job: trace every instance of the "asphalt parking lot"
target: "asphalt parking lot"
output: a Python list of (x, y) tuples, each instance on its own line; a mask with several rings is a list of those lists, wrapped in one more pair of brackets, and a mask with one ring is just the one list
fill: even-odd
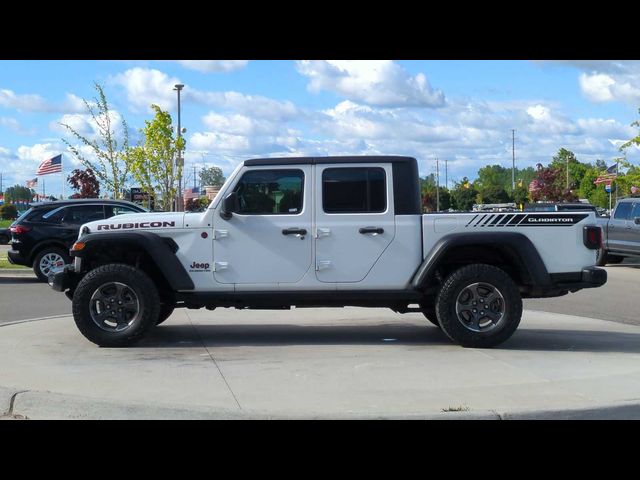
[(514, 336), (497, 349), (464, 349), (453, 344), (419, 314), (400, 315), (384, 309), (293, 309), (289, 311), (177, 310), (166, 323), (152, 331), (137, 347), (125, 349), (98, 348), (79, 334), (70, 315), (70, 303), (65, 296), (36, 281), (31, 271), (17, 274), (0, 273), (0, 413), (0, 418), (302, 418), (460, 418), (483, 419), (533, 418), (640, 418), (640, 322), (634, 302), (640, 283), (640, 269), (629, 265), (607, 267), (610, 281), (603, 287), (557, 298), (526, 300), (522, 324)]

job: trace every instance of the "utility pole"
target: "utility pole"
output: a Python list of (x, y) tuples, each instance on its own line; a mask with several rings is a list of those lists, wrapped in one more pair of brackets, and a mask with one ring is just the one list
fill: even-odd
[(449, 160), (445, 159), (445, 188), (448, 189), (448, 161)]
[(0, 195), (3, 195), (4, 190), (3, 189), (3, 175), (1, 171), (0, 174)]
[(436, 180), (437, 186), (436, 184), (437, 204), (437, 210), (435, 211), (439, 212), (440, 211), (439, 208), (439, 162), (437, 156), (436, 158)]
[(196, 165), (194, 162), (193, 167), (193, 188), (195, 189), (197, 187), (196, 182)]
[(516, 190), (515, 189), (515, 131), (516, 130), (512, 129), (512, 191)]
[[(176, 166), (180, 172), (178, 176), (178, 197), (176, 201), (176, 211), (183, 211), (182, 180), (181, 167), (183, 167), (184, 163), (182, 159), (182, 153), (180, 147), (177, 153)], [(180, 141), (182, 132), (181, 129), (181, 112), (180, 93), (184, 86), (183, 84), (175, 84), (174, 89), (177, 93), (178, 121), (177, 128), (177, 138), (178, 142)]]
[(566, 187), (568, 191), (569, 189), (569, 157), (567, 154), (566, 167)]

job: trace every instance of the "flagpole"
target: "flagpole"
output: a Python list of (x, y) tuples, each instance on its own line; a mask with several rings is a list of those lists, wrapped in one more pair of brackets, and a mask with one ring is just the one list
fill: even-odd
[(64, 167), (63, 161), (63, 157), (61, 153), (61, 170), (62, 188), (62, 200), (64, 200), (65, 183), (64, 178), (64, 170), (63, 165)]

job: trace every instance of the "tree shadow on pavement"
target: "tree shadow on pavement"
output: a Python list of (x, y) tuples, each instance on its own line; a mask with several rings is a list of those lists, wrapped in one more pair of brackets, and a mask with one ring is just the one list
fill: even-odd
[[(163, 325), (152, 330), (138, 346), (144, 348), (168, 348), (191, 347), (204, 344), (208, 347), (319, 345), (395, 345), (440, 346), (455, 345), (441, 330), (431, 325), (382, 324), (378, 325), (338, 325), (310, 326), (286, 324), (254, 325), (204, 325), (200, 324), (195, 327), (191, 325)], [(640, 353), (640, 333), (554, 329), (531, 329), (521, 328), (506, 342), (494, 349), (498, 350), (627, 353)]]

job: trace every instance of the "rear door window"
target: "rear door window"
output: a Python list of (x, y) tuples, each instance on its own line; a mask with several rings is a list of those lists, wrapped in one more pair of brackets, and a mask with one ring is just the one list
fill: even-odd
[(323, 171), (322, 178), (322, 194), (323, 212), (328, 213), (380, 213), (385, 211), (387, 203), (386, 192), (386, 177), (384, 169), (377, 167), (369, 167), (365, 168), (328, 168)]

